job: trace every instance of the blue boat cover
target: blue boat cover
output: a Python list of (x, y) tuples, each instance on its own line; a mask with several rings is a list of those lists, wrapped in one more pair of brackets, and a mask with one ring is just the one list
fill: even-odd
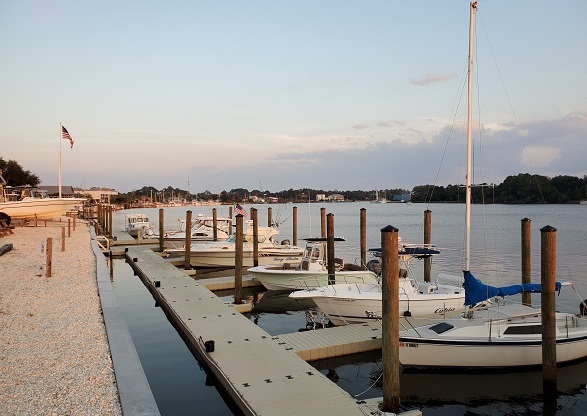
[[(496, 287), (483, 284), (480, 280), (474, 277), (470, 271), (464, 271), (464, 281), (463, 286), (465, 289), (465, 305), (472, 306), (476, 304), (492, 297), (499, 296), (504, 297), (510, 295), (518, 294), (523, 292), (540, 293), (541, 291), (541, 284), (519, 284), (508, 286)], [(555, 282), (555, 290), (560, 292), (562, 286), (560, 282)]]

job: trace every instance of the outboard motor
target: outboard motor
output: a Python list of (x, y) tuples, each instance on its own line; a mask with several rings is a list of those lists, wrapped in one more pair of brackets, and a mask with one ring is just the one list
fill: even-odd
[(583, 316), (587, 316), (587, 298), (580, 303), (580, 315)]
[(372, 272), (379, 276), (381, 273), (381, 263), (379, 259), (372, 259), (367, 262), (367, 269)]
[(0, 221), (5, 221), (6, 223), (6, 225), (10, 225), (11, 219), (10, 215), (7, 214), (3, 212), (0, 212)]
[(285, 239), (281, 241), (281, 245), (290, 245), (290, 241), (289, 239)]

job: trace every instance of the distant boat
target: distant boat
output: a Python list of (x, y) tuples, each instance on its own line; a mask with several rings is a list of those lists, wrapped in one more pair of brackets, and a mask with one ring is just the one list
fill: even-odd
[(64, 215), (69, 211), (82, 206), (86, 199), (84, 198), (62, 197), (58, 198), (50, 197), (46, 191), (35, 187), (5, 187), (0, 179), (0, 211), (8, 215), (13, 219), (28, 219), (49, 220)]
[(125, 231), (130, 235), (134, 237), (138, 236), (140, 231), (142, 237), (152, 237), (155, 232), (155, 225), (149, 221), (148, 215), (142, 214), (130, 214), (125, 216)]

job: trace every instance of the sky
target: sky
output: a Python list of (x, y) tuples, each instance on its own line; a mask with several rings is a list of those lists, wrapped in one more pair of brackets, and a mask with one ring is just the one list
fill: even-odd
[[(192, 193), (240, 188), (273, 192), (304, 188), (332, 190), (412, 189), (416, 185), (464, 183), (465, 159), (466, 80), (469, 30), (469, 1), (443, 0), (424, 2), (380, 0), (215, 1), (85, 0), (0, 0), (0, 81), (0, 158), (14, 161), (41, 178), (42, 185), (57, 185), (60, 153), (63, 185), (86, 188), (109, 187), (125, 193), (145, 186), (181, 188)], [(474, 122), (474, 183), (501, 183), (509, 175), (525, 174), (586, 176), (587, 172), (587, 24), (587, 3), (583, 0), (552, 1), (542, 0), (479, 0), (475, 41)], [(75, 143), (73, 149), (61, 137), (60, 124), (67, 128)]]

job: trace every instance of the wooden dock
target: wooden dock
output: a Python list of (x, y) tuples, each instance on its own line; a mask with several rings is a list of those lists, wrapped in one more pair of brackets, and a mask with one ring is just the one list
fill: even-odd
[[(135, 246), (127, 248), (126, 255), (129, 262), (151, 292), (170, 320), (178, 330), (192, 351), (215, 376), (242, 412), (247, 415), (279, 414), (284, 415), (316, 414), (323, 415), (358, 415), (371, 414), (374, 404), (356, 400), (305, 361), (330, 357), (381, 348), (381, 324), (378, 330), (376, 324), (324, 329), (316, 331), (276, 336), (271, 336), (237, 311), (233, 304), (225, 302), (212, 293), (206, 286), (216, 279), (195, 280), (172, 265), (148, 247)], [(415, 411), (407, 413), (421, 414)]]

